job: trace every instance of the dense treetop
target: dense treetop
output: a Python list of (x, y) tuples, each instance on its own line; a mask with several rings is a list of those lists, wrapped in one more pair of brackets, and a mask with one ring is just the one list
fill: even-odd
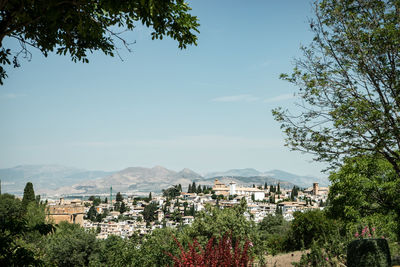
[[(87, 55), (98, 49), (107, 55), (114, 56), (119, 42), (129, 50), (129, 42), (122, 37), (123, 31), (131, 31), (140, 23), (152, 29), (152, 39), (161, 39), (166, 35), (177, 41), (179, 48), (184, 48), (188, 45), (196, 44), (197, 38), (194, 32), (198, 32), (198, 20), (188, 12), (192, 9), (182, 0), (140, 0), (120, 1), (98, 0), (93, 1), (81, 0), (74, 1), (40, 0), (12, 0), (8, 1), (0, 1), (0, 84), (7, 75), (3, 66), (12, 64), (15, 68), (20, 65), (20, 56), (30, 59), (30, 54), (28, 47), (38, 48), (45, 56), (54, 51), (58, 54), (63, 55), (69, 54), (73, 61), (88, 62)], [(20, 50), (14, 51), (4, 46), (3, 41), (5, 37), (10, 37), (20, 41)]]

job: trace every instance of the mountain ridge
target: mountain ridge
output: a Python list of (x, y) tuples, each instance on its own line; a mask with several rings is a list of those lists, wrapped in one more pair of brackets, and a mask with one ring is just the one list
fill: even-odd
[(328, 185), (329, 181), (325, 178), (321, 178), (309, 176), (302, 176), (279, 170), (274, 170), (265, 172), (261, 172), (253, 168), (236, 169), (220, 172), (214, 172), (208, 173), (203, 176), (188, 168), (185, 168), (177, 172), (158, 165), (151, 168), (141, 167), (128, 167), (119, 171), (107, 172), (99, 170), (94, 171), (59, 165), (19, 165), (12, 168), (0, 169), (0, 178), (2, 182), (3, 191), (16, 194), (21, 194), (27, 181), (34, 183), (36, 193), (52, 195), (58, 195), (71, 193), (90, 194), (109, 192), (111, 185), (115, 191), (134, 192), (159, 192), (164, 189), (176, 184), (181, 184), (184, 188), (194, 181), (199, 184), (212, 185), (216, 177), (225, 181), (232, 179), (239, 183), (246, 184), (264, 184), (265, 181), (269, 184), (278, 181), (287, 188), (296, 185), (302, 187), (307, 187), (311, 186), (313, 182), (317, 182), (324, 186)]

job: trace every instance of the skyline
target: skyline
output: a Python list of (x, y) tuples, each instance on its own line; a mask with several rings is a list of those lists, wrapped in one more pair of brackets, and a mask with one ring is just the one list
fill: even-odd
[(308, 26), (307, 17), (312, 17), (310, 2), (292, 0), (283, 2), (254, 1), (247, 3), (236, 1), (214, 1), (189, 2), (193, 14), (198, 16), (201, 24), (198, 45), (181, 51), (173, 40), (152, 40), (148, 29), (138, 25), (137, 31), (125, 34), (128, 41), (137, 41), (132, 46), (133, 54), (121, 48), (120, 53), (123, 61), (96, 53), (89, 58), (90, 64), (73, 63), (68, 57), (51, 54), (46, 58), (32, 48), (32, 61), (22, 60), (22, 67), (15, 69), (7, 68), (9, 76), (0, 90), (0, 122), (3, 126), (0, 135), (0, 169), (25, 164), (57, 164), (87, 169), (114, 170), (137, 166), (150, 167), (160, 165), (173, 170), (189, 168), (197, 172), (216, 171), (240, 168), (254, 168), (261, 171), (279, 169), (301, 175), (325, 176), (318, 171), (325, 165), (311, 161), (311, 156), (291, 151), (283, 145), (284, 136), (271, 114), (271, 109), (278, 106), (293, 108), (297, 89), (286, 82), (279, 80), (279, 73), (291, 73), (293, 59), (300, 56), (300, 43), (307, 44), (313, 39)]

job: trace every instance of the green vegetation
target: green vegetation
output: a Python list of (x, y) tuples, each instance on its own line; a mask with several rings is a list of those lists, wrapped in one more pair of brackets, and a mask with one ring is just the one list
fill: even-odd
[(0, 194), (0, 266), (18, 266), (39, 265), (43, 264), (43, 259), (45, 236), (54, 230), (53, 225), (45, 221), (45, 203), (37, 203), (34, 193), (32, 183), (27, 183), (24, 192), (25, 203), (12, 195), (6, 194)]
[(58, 226), (55, 233), (49, 236), (47, 240), (45, 261), (50, 265), (63, 266), (88, 266), (90, 261), (98, 258), (100, 253), (99, 244), (96, 240), (95, 233), (86, 231), (78, 225), (61, 222)]
[(331, 173), (330, 178), (332, 185), (330, 190), (326, 213), (306, 213), (296, 216), (291, 225), (289, 237), (294, 245), (293, 249), (301, 247), (310, 248), (311, 252), (302, 258), (300, 266), (327, 266), (345, 264), (347, 246), (361, 226), (373, 227), (384, 233), (392, 253), (399, 254), (400, 223), (400, 122), (397, 117), (400, 111), (399, 70), (398, 61), (400, 34), (399, 19), (400, 2), (395, 0), (346, 1), (323, 0), (314, 2), (315, 18), (309, 22), (314, 38), (310, 45), (301, 47), (305, 57), (297, 59), (292, 75), (282, 74), (281, 78), (299, 87), (298, 95), (301, 99), (296, 115), (288, 110), (278, 109), (273, 110), (273, 114), (287, 136), (287, 144), (293, 149), (313, 154), (316, 160), (328, 163)]
[(156, 204), (155, 203), (151, 203), (147, 205), (146, 205), (143, 211), (143, 217), (146, 222), (152, 222), (156, 220), (156, 211), (158, 208)]
[[(389, 264), (389, 254), (400, 255), (400, 126), (399, 53), (400, 33), (399, 20), (400, 0), (340, 1), (322, 0), (315, 3), (316, 18), (309, 24), (316, 37), (308, 47), (303, 47), (304, 59), (297, 60), (293, 75), (283, 74), (282, 78), (300, 87), (300, 96), (304, 104), (301, 116), (291, 115), (288, 111), (274, 110), (275, 118), (282, 123), (282, 127), (288, 136), (287, 142), (293, 149), (313, 153), (318, 161), (326, 161), (331, 168), (330, 179), (332, 183), (325, 209), (295, 212), (293, 221), (285, 222), (278, 204), (275, 215), (268, 215), (258, 224), (248, 219), (247, 204), (244, 198), (234, 207), (219, 208), (219, 201), (225, 197), (214, 193), (210, 188), (192, 183), (188, 189), (188, 193), (212, 193), (216, 206), (206, 205), (205, 209), (197, 213), (193, 224), (185, 226), (181, 224), (175, 229), (164, 228), (157, 229), (147, 236), (135, 235), (126, 240), (116, 237), (110, 237), (105, 240), (96, 240), (94, 232), (87, 232), (78, 226), (62, 223), (55, 228), (45, 220), (45, 207), (34, 194), (32, 183), (27, 184), (22, 201), (8, 194), (0, 195), (0, 220), (1, 224), (0, 249), (0, 264), (5, 266), (22, 265), (91, 266), (172, 266), (180, 255), (205, 256), (199, 251), (190, 251), (192, 247), (203, 248), (212, 240), (222, 240), (228, 235), (231, 243), (243, 248), (248, 243), (248, 255), (262, 265), (265, 255), (298, 250), (309, 249), (309, 253), (303, 255), (297, 266), (351, 266), (353, 259), (359, 264), (362, 260), (359, 251), (370, 251), (369, 257), (380, 261), (375, 265)], [(180, 1), (176, 3), (155, 1), (153, 5), (166, 5), (166, 10), (158, 10), (162, 15), (172, 11), (180, 13), (155, 27), (156, 38), (169, 33), (180, 42), (195, 41), (192, 37), (175, 36), (170, 30), (187, 31), (197, 27), (195, 18), (187, 15), (188, 7)], [(176, 222), (182, 222), (182, 213), (176, 210), (170, 214), (167, 210), (171, 202), (176, 207), (184, 206), (184, 215), (195, 215), (194, 206), (177, 198), (183, 190), (180, 184), (162, 191), (167, 199), (162, 211)], [(150, 193), (148, 198), (138, 198), (133, 201), (143, 200), (148, 203), (144, 208), (143, 217), (148, 224), (156, 220), (157, 205), (152, 202)], [(107, 23), (108, 15), (122, 20), (126, 23), (132, 23), (135, 19), (117, 11), (127, 7), (122, 3), (119, 9), (113, 9), (102, 15), (95, 14)], [(93, 205), (86, 216), (94, 221), (99, 221), (94, 198)], [(122, 195), (117, 193), (115, 209), (122, 212), (125, 208)], [(143, 22), (154, 26), (154, 18), (152, 14), (140, 13), (138, 19), (145, 15)], [(163, 27), (180, 16), (186, 20), (168, 30)], [(70, 54), (80, 59), (87, 57), (82, 50), (73, 47)], [(280, 183), (270, 186), (270, 192), (280, 194)], [(293, 187), (292, 200), (298, 197), (299, 188)], [(113, 49), (107, 46), (99, 48), (108, 54)], [(306, 205), (313, 204), (314, 199), (306, 198)], [(270, 203), (275, 201), (271, 194)]]
[[(61, 1), (26, 1), (13, 0), (0, 2), (0, 43), (1, 47), (0, 54), (0, 85), (7, 76), (4, 67), (12, 64), (15, 68), (20, 66), (19, 57), (30, 58), (31, 54), (27, 47), (32, 47), (39, 50), (46, 56), (55, 50), (57, 54), (64, 55), (69, 54), (74, 62), (79, 61), (85, 63), (89, 62), (87, 55), (97, 49), (107, 55), (113, 56), (118, 53), (117, 48), (119, 44), (130, 50), (130, 42), (122, 38), (124, 30), (133, 31), (137, 25), (141, 24), (151, 29), (151, 35), (153, 39), (163, 39), (166, 35), (177, 41), (179, 48), (185, 48), (189, 45), (196, 45), (197, 37), (193, 32), (198, 32), (199, 25), (197, 18), (189, 13), (191, 9), (185, 2), (178, 0), (165, 0), (141, 1), (137, 0), (123, 1)], [(21, 44), (20, 48), (14, 49), (4, 47), (3, 41), (5, 37), (14, 38)]]
[(390, 253), (387, 241), (384, 239), (362, 239), (360, 240), (355, 240), (351, 242), (348, 247), (347, 259), (347, 266), (350, 267), (375, 266), (388, 267), (392, 267)]

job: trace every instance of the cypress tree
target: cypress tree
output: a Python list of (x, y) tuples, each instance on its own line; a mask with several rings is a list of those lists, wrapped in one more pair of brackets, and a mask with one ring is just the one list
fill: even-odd
[(267, 182), (265, 182), (264, 187), (264, 189), (267, 189)]
[(34, 185), (30, 182), (28, 182), (25, 187), (24, 190), (23, 198), (22, 202), (22, 206), (24, 210), (25, 212), (27, 208), (27, 207), (30, 202), (34, 202), (35, 200), (35, 196), (33, 186)]
[(116, 196), (116, 201), (118, 202), (122, 202), (123, 200), (123, 198), (120, 192), (118, 192)]
[(189, 184), (188, 189), (188, 193), (192, 193), (192, 188), (191, 184)]
[(192, 193), (196, 193), (196, 184), (193, 180), (192, 187)]

